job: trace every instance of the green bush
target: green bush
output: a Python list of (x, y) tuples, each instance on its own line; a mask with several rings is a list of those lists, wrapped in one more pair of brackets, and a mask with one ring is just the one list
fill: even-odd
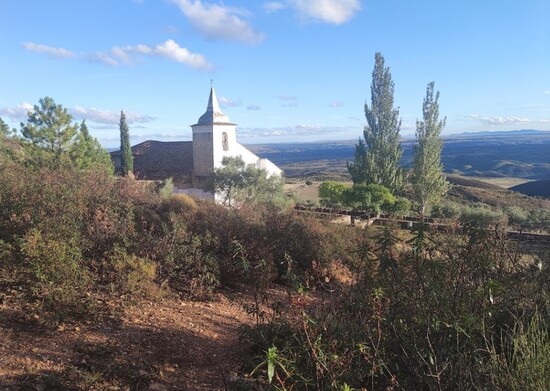
[(318, 189), (318, 193), (320, 201), (323, 206), (340, 206), (344, 203), (343, 194), (347, 187), (343, 184), (338, 182), (330, 181), (326, 181), (320, 184)]
[(461, 213), (461, 208), (459, 205), (452, 203), (446, 203), (442, 204), (436, 204), (431, 207), (431, 216), (435, 218), (459, 218)]
[(84, 295), (90, 280), (89, 272), (83, 265), (83, 258), (78, 246), (71, 243), (45, 237), (40, 231), (31, 230), (20, 240), (20, 256), (25, 266), (23, 270), (28, 277), (27, 282), (31, 291), (46, 301), (48, 308), (60, 313), (71, 312), (80, 312), (80, 302)]
[(506, 333), (506, 342), (503, 348), (494, 343), (490, 346), (491, 358), (492, 380), (498, 388), (512, 391), (529, 390), (535, 390), (542, 391), (550, 389), (550, 338), (548, 320), (548, 314), (538, 309), (530, 319), (518, 319), (513, 328)]
[[(296, 326), (289, 326), (285, 319), (275, 319), (266, 325), (258, 326), (262, 333), (246, 332), (254, 346), (257, 362), (262, 362), (266, 350), (274, 346), (287, 370), (277, 372), (285, 387), (296, 389), (341, 389), (345, 384), (355, 389), (413, 389), (430, 390), (453, 389), (497, 389), (496, 372), (486, 341), (495, 341), (496, 346), (506, 346), (514, 340), (505, 333), (514, 323), (514, 313), (531, 310), (546, 302), (548, 293), (547, 273), (524, 264), (512, 245), (502, 240), (498, 232), (472, 228), (468, 233), (432, 233), (422, 226), (406, 244), (388, 230), (377, 238), (377, 245), (357, 250), (364, 255), (362, 272), (351, 289), (340, 292), (333, 300), (300, 308), (302, 315)], [(532, 359), (528, 358), (534, 371), (544, 360), (544, 349)], [(534, 351), (528, 344), (521, 354), (525, 363), (527, 351)], [(531, 292), (528, 297), (518, 292)]]
[(109, 263), (113, 266), (116, 278), (115, 283), (117, 284), (116, 291), (138, 296), (147, 297), (157, 297), (160, 293), (159, 288), (155, 282), (157, 274), (157, 267), (155, 263), (147, 259), (138, 257), (138, 256), (129, 254), (122, 250), (116, 249), (109, 259)]
[(461, 213), (460, 218), (461, 223), (465, 225), (474, 225), (482, 227), (486, 227), (499, 225), (504, 226), (506, 225), (506, 219), (504, 214), (500, 211), (494, 211), (490, 209), (483, 207), (476, 207), (472, 207), (464, 208)]

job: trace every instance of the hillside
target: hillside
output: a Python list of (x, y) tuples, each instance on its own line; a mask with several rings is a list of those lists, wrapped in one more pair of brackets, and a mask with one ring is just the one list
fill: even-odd
[(531, 196), (536, 196), (550, 198), (550, 180), (541, 180), (539, 181), (534, 181), (515, 186), (510, 189), (517, 192)]

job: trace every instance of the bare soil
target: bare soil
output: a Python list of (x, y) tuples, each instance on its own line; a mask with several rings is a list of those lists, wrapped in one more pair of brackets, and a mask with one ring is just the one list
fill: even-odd
[(110, 309), (111, 315), (102, 320), (85, 320), (66, 324), (43, 319), (18, 297), (15, 289), (0, 295), (0, 390), (31, 390), (36, 391), (59, 390), (232, 390), (231, 383), (248, 375), (239, 372), (248, 347), (242, 345), (238, 338), (238, 329), (241, 325), (253, 323), (253, 318), (244, 311), (240, 300), (229, 300), (228, 295), (220, 294), (212, 301), (200, 302), (169, 298), (130, 305), (123, 300), (116, 302), (103, 302), (102, 306)]

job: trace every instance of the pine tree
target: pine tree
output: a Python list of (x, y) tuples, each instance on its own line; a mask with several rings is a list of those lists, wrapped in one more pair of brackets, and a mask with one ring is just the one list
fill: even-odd
[(0, 138), (3, 137), (7, 136), (10, 132), (10, 129), (8, 125), (0, 117)]
[(80, 125), (79, 131), (69, 151), (70, 156), (74, 166), (80, 169), (88, 169), (94, 167), (98, 168), (102, 167), (111, 172), (113, 170), (110, 156), (106, 150), (101, 146), (97, 139), (91, 136), (88, 130), (85, 120), (83, 120)]
[(363, 153), (364, 148), (361, 144), (357, 145), (355, 162), (348, 165), (349, 173), (362, 183), (380, 184), (394, 192), (401, 190), (403, 183), (403, 171), (400, 167), (400, 160), (403, 152), (400, 143), (400, 137), (399, 133), (401, 124), (399, 117), (399, 110), (394, 108), (394, 87), (389, 68), (384, 66), (384, 59), (381, 53), (376, 53), (374, 69), (372, 73), (371, 96), (371, 105), (365, 104), (365, 113), (367, 121), (367, 125), (364, 130), (364, 143), (367, 151)]
[(72, 123), (72, 117), (64, 107), (55, 103), (53, 99), (48, 97), (39, 100), (39, 105), (35, 105), (33, 110), (28, 113), (27, 123), (21, 123), (22, 145), (25, 151), (27, 164), (38, 166), (60, 167), (61, 164), (69, 162), (66, 151), (67, 152), (77, 132), (78, 125)]
[(133, 173), (133, 157), (130, 143), (129, 134), (129, 129), (126, 123), (126, 119), (125, 115), (123, 111), (121, 111), (120, 122), (120, 138), (121, 146), (120, 150), (121, 154), (121, 172), (123, 176), (126, 176)]
[(439, 92), (436, 93), (434, 98), (434, 82), (430, 82), (427, 87), (426, 96), (423, 103), (423, 121), (416, 121), (416, 138), (417, 142), (413, 149), (413, 157), (412, 180), (414, 195), (420, 214), (424, 216), (427, 206), (436, 202), (444, 196), (448, 190), (449, 185), (443, 173), (443, 167), (441, 161), (441, 155), (443, 144), (440, 134), (445, 125), (446, 119), (439, 120)]

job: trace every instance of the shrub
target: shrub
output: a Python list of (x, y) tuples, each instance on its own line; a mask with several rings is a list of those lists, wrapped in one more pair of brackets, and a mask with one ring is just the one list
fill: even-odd
[(160, 291), (155, 282), (157, 266), (149, 260), (133, 255), (129, 254), (124, 251), (116, 248), (109, 261), (112, 266), (116, 274), (117, 292), (123, 292), (128, 294), (146, 297), (157, 297)]
[(344, 203), (343, 194), (346, 189), (346, 187), (344, 184), (332, 181), (325, 181), (319, 186), (318, 193), (320, 200), (321, 204), (325, 206), (340, 206)]
[(170, 197), (174, 192), (174, 186), (172, 176), (164, 181), (162, 186), (159, 190), (159, 194), (162, 200)]
[(468, 208), (464, 208), (461, 213), (460, 218), (461, 223), (465, 225), (474, 225), (482, 227), (486, 227), (500, 225), (505, 225), (506, 222), (504, 214), (500, 211), (494, 211), (490, 209), (483, 207), (470, 207)]
[(431, 216), (435, 218), (457, 218), (461, 215), (461, 210), (460, 206), (452, 203), (446, 203), (442, 204), (436, 204), (431, 207)]
[(195, 212), (197, 209), (197, 204), (195, 200), (191, 197), (185, 194), (173, 194), (163, 200), (161, 206), (161, 211), (171, 213), (181, 213), (186, 214)]
[(83, 265), (83, 257), (77, 244), (44, 237), (40, 231), (31, 230), (21, 239), (20, 248), (20, 256), (25, 265), (28, 278), (26, 282), (30, 284), (30, 289), (45, 300), (49, 308), (60, 314), (68, 312), (79, 312), (80, 300), (83, 296), (89, 281), (89, 273)]
[(354, 184), (351, 189), (346, 189), (343, 193), (344, 204), (347, 206), (357, 210), (362, 210), (376, 212), (385, 211), (390, 209), (396, 201), (396, 197), (392, 194), (390, 190), (381, 185), (373, 184)]
[[(293, 327), (282, 319), (276, 319), (267, 325), (261, 325), (261, 336), (253, 332), (246, 333), (261, 351), (276, 347), (279, 359), (284, 361), (287, 371), (277, 373), (287, 389), (339, 389), (345, 384), (356, 389), (415, 389), (430, 390), (453, 389), (497, 389), (494, 378), (498, 373), (492, 366), (485, 341), (498, 341), (495, 346), (506, 346), (508, 337), (504, 333), (514, 322), (513, 313), (533, 308), (546, 300), (548, 293), (547, 275), (544, 270), (535, 271), (523, 263), (511, 244), (504, 241), (498, 232), (472, 229), (466, 234), (431, 233), (421, 226), (406, 244), (390, 232), (379, 235), (376, 245), (364, 249), (364, 267), (350, 290), (338, 294), (331, 300), (300, 308), (301, 317)], [(540, 350), (529, 365), (536, 371), (536, 363), (544, 365), (546, 350)], [(525, 363), (532, 345), (527, 345), (521, 354)], [(257, 363), (264, 359), (257, 355)], [(530, 292), (528, 297), (519, 292)]]
[(547, 315), (543, 311), (537, 310), (531, 318), (518, 319), (513, 328), (505, 334), (505, 343), (503, 348), (494, 343), (490, 346), (491, 360), (492, 380), (497, 387), (511, 391), (528, 390), (550, 390), (550, 339)]
[(507, 215), (509, 224), (514, 227), (521, 227), (519, 228), (526, 227), (529, 219), (529, 215), (526, 211), (521, 208), (515, 206), (505, 207), (504, 213)]
[(395, 202), (385, 207), (385, 211), (390, 214), (398, 216), (401, 216), (407, 214), (411, 209), (411, 203), (408, 199), (401, 197), (396, 197)]

